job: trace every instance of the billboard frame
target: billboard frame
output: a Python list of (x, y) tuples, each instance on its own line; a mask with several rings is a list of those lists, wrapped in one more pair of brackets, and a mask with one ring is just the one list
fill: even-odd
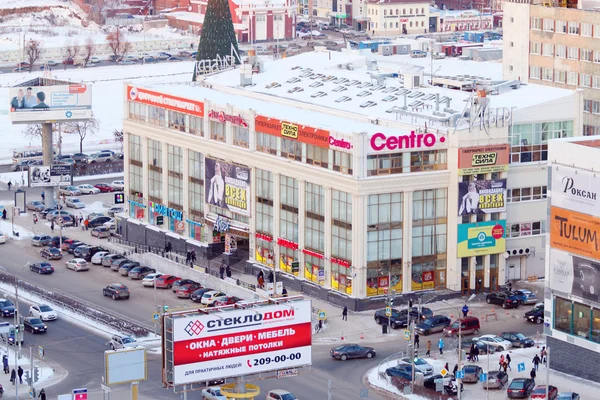
[[(506, 228), (507, 224), (505, 219), (495, 220), (470, 223), (458, 224), (457, 229), (457, 257), (461, 258), (466, 257), (478, 256), (504, 253), (506, 250), (506, 239), (507, 235)], [(495, 228), (500, 227), (504, 230), (499, 238), (494, 237)], [(495, 241), (493, 246), (485, 245), (490, 234)], [(478, 245), (478, 241), (482, 246), (478, 248), (474, 247), (468, 247)]]
[[(33, 165), (28, 168), (28, 187), (56, 187), (73, 185), (73, 165), (65, 164), (53, 164), (51, 165)], [(33, 179), (32, 174), (37, 173), (41, 175), (47, 174), (49, 179), (48, 181), (39, 181), (39, 179)], [(68, 171), (69, 182), (63, 182), (59, 179), (67, 174), (64, 174), (68, 168)], [(60, 177), (58, 180), (52, 178)]]
[[(147, 356), (146, 349), (142, 347), (136, 347), (138, 348), (114, 350), (109, 350), (105, 351), (105, 361), (104, 372), (105, 384), (108, 386), (123, 384), (145, 380), (147, 380), (148, 375), (147, 368)], [(138, 373), (138, 376), (123, 380), (114, 382), (110, 380), (111, 374), (111, 358), (113, 359), (121, 357), (139, 357), (139, 355), (134, 353), (139, 353), (143, 352), (143, 375)], [(129, 365), (128, 370), (133, 370)]]

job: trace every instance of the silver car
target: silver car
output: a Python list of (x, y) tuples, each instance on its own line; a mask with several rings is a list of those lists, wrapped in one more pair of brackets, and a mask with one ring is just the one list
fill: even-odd
[(70, 197), (66, 199), (65, 200), (65, 205), (68, 207), (77, 209), (81, 209), (86, 207), (85, 203), (78, 198), (74, 198)]
[(505, 372), (501, 371), (489, 371), (486, 382), (483, 382), (483, 387), (486, 389), (501, 389), (508, 384), (508, 376)]
[(60, 195), (71, 196), (77, 196), (81, 195), (81, 192), (77, 187), (73, 186), (65, 186), (67, 187), (62, 187), (59, 189), (59, 193)]
[[(425, 360), (421, 358), (416, 358), (414, 362), (416, 370), (417, 371), (421, 372), (424, 376), (428, 376), (433, 374), (434, 371), (432, 366)], [(411, 364), (412, 360), (408, 357), (406, 357), (401, 359), (404, 363)]]
[(39, 212), (44, 210), (45, 208), (45, 206), (43, 202), (41, 201), (29, 201), (26, 206), (27, 210), (30, 210)]
[(32, 238), (31, 243), (34, 246), (38, 247), (42, 247), (47, 245), (52, 241), (52, 237), (48, 235), (37, 235)]

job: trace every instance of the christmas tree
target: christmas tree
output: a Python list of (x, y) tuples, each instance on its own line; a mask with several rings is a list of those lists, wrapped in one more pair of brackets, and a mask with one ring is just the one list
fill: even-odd
[[(231, 48), (234, 47), (235, 51), (234, 55), (236, 64), (240, 64), (236, 54), (238, 54), (238, 45), (234, 29), (230, 10), (228, 0), (209, 0), (203, 24), (196, 61), (207, 60), (211, 61), (231, 55)], [(194, 71), (193, 80), (195, 81), (198, 73), (196, 64)]]

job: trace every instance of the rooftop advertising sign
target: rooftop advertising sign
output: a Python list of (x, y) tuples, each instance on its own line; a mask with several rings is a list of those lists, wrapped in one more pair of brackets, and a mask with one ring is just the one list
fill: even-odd
[(329, 148), (330, 144), (329, 138), (330, 136), (330, 132), (325, 130), (303, 125), (268, 117), (257, 115), (255, 119), (255, 131), (281, 137), (324, 148)]
[(592, 172), (561, 166), (552, 168), (551, 172), (552, 178), (551, 205), (576, 211), (585, 214), (600, 216), (600, 203), (598, 200), (598, 193), (600, 190), (600, 178), (596, 178), (596, 174)]
[(166, 94), (132, 86), (128, 86), (127, 91), (128, 101), (133, 101), (186, 114), (202, 117), (204, 116), (204, 103), (200, 101), (192, 100)]
[(311, 364), (312, 329), (311, 324), (311, 301), (300, 301), (245, 309), (182, 317), (173, 316), (173, 384), (178, 385), (296, 367)]
[(474, 223), (458, 224), (458, 244), (457, 253), (458, 257), (466, 257), (493, 254), (498, 254), (503, 253), (506, 249), (506, 220), (488, 221)]
[(88, 119), (92, 117), (92, 99), (91, 86), (83, 84), (76, 84), (74, 85), (42, 86), (24, 87), (13, 87), (9, 89), (10, 106), (9, 111), (10, 118), (13, 123), (39, 123), (61, 121), (66, 121)]
[(442, 144), (446, 142), (446, 138), (441, 135), (437, 135), (433, 133), (417, 133), (411, 130), (410, 134), (402, 135), (386, 135), (385, 133), (379, 132), (372, 135), (370, 139), (370, 153), (397, 151), (419, 149), (424, 150), (437, 148)]

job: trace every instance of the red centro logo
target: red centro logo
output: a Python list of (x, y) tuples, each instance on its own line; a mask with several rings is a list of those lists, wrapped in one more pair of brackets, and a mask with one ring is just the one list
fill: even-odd
[[(389, 150), (408, 149), (427, 147), (432, 147), (439, 141), (433, 133), (417, 134), (413, 131), (408, 135), (393, 136), (387, 137), (384, 133), (378, 132), (373, 135), (370, 140), (370, 145), (373, 150), (380, 151), (385, 149)], [(445, 142), (446, 138), (442, 136), (438, 139), (441, 143)]]

